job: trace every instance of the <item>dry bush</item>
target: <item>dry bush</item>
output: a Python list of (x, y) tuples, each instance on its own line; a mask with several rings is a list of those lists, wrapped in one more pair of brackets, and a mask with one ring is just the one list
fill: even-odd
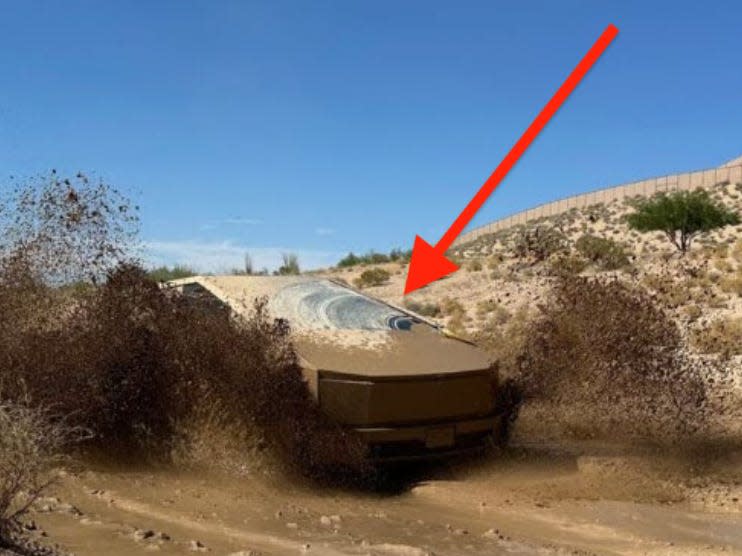
[(491, 270), (496, 270), (504, 261), (504, 256), (500, 253), (493, 254), (488, 260), (487, 267)]
[(705, 265), (697, 265), (691, 265), (679, 268), (682, 274), (674, 275), (666, 270), (656, 274), (647, 274), (642, 277), (642, 283), (651, 293), (653, 297), (664, 309), (677, 309), (692, 303), (709, 306), (717, 306), (723, 302), (714, 285), (714, 275), (706, 271)]
[(482, 271), (483, 267), (482, 263), (480, 259), (475, 259), (468, 262), (464, 265), (465, 269), (472, 272), (477, 272)]
[(566, 236), (560, 231), (554, 228), (543, 226), (538, 226), (532, 229), (525, 229), (516, 237), (513, 246), (514, 252), (517, 257), (528, 260), (532, 263), (537, 263), (545, 260), (551, 256), (566, 250), (567, 244)]
[(405, 300), (405, 307), (411, 311), (420, 315), (428, 317), (439, 317), (441, 314), (441, 309), (439, 305), (435, 303), (423, 302), (419, 302), (411, 300)]
[(360, 289), (382, 285), (388, 282), (391, 276), (389, 272), (382, 268), (372, 268), (362, 272), (360, 276), (354, 281), (354, 285)]
[(518, 360), (522, 353), (528, 340), (528, 329), (530, 322), (530, 315), (527, 308), (523, 306), (515, 311), (509, 318), (501, 322), (490, 320), (479, 330), (475, 338), (476, 343), (491, 354), (497, 361), (501, 375), (506, 379), (512, 378), (518, 375)]
[(584, 271), (588, 265), (588, 261), (581, 255), (561, 253), (552, 258), (549, 263), (549, 273), (554, 276), (577, 275)]
[(456, 299), (447, 297), (442, 300), (440, 305), (443, 315), (450, 317), (462, 317), (466, 312), (464, 307), (461, 302)]
[(604, 270), (615, 270), (629, 265), (629, 260), (622, 246), (613, 240), (596, 236), (585, 234), (576, 241), (575, 246), (578, 252), (589, 261)]
[(477, 317), (480, 319), (490, 318), (490, 322), (493, 322), (498, 325), (506, 323), (511, 316), (510, 312), (498, 302), (493, 299), (486, 299), (488, 300), (483, 300), (477, 303)]
[(713, 321), (705, 327), (691, 331), (691, 345), (702, 353), (718, 354), (725, 358), (742, 354), (742, 318), (738, 317), (728, 317)]
[(466, 335), (466, 328), (464, 323), (469, 320), (464, 307), (458, 300), (446, 297), (441, 301), (440, 306), (442, 314), (449, 319), (447, 320), (446, 327), (453, 333), (462, 337)]
[(46, 412), (20, 404), (0, 401), (0, 549), (12, 547), (19, 541), (20, 522), (40, 495), (54, 480), (53, 467), (62, 461), (60, 454), (65, 447), (79, 435), (77, 431), (71, 430), (62, 423), (55, 423)]
[(683, 308), (683, 312), (690, 322), (695, 321), (702, 316), (703, 310), (697, 305), (689, 305)]
[(738, 263), (742, 263), (742, 240), (737, 240), (732, 249), (732, 256), (734, 260)]
[(715, 257), (713, 260), (713, 264), (715, 268), (723, 273), (729, 273), (734, 271), (734, 267), (729, 261), (726, 257)]
[(742, 297), (742, 272), (738, 272), (738, 273), (731, 275), (721, 277), (719, 281), (719, 285), (722, 291), (735, 294)]

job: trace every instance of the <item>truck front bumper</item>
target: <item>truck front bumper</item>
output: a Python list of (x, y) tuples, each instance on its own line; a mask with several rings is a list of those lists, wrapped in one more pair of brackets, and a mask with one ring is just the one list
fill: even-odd
[(417, 460), (451, 456), (481, 450), (490, 439), (500, 434), (502, 422), (501, 414), (488, 417), (432, 424), (410, 426), (388, 427), (356, 428), (355, 430), (369, 447), (371, 461), (387, 462)]

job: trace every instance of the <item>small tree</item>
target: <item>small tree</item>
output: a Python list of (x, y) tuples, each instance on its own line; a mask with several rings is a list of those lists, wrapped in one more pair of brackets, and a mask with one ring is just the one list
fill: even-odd
[(298, 257), (295, 253), (282, 253), (282, 264), (274, 274), (281, 275), (296, 275), (300, 274), (300, 269)]
[(244, 273), (247, 275), (252, 275), (256, 272), (254, 272), (254, 267), (252, 258), (250, 254), (249, 253), (245, 253), (244, 258)]
[(738, 215), (721, 204), (714, 201), (705, 190), (698, 189), (694, 191), (682, 191), (669, 194), (660, 194), (636, 204), (636, 212), (627, 216), (627, 221), (630, 227), (641, 232), (662, 231), (683, 255), (690, 249), (693, 239), (699, 234), (727, 225), (740, 223)]

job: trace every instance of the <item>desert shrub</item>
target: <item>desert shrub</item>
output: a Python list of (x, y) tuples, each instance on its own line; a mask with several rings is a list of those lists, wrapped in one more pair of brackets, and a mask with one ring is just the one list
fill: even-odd
[(489, 258), (487, 263), (487, 267), (491, 270), (495, 270), (502, 264), (504, 260), (504, 256), (500, 253), (496, 253)]
[(336, 266), (339, 268), (345, 268), (354, 266), (361, 263), (362, 261), (361, 257), (357, 256), (352, 251), (338, 262)]
[(629, 265), (629, 260), (622, 246), (613, 240), (587, 234), (582, 236), (576, 241), (575, 246), (578, 252), (588, 260), (599, 267), (606, 270), (613, 270)]
[(742, 354), (742, 318), (736, 317), (728, 317), (712, 321), (711, 323), (700, 329), (693, 330), (691, 336), (691, 344), (699, 351), (703, 353), (718, 354), (726, 358), (736, 355)]
[(627, 221), (630, 227), (642, 232), (661, 231), (675, 246), (684, 255), (691, 246), (693, 239), (702, 233), (728, 225), (739, 224), (739, 218), (737, 214), (711, 198), (708, 192), (702, 189), (691, 191), (680, 191), (669, 194), (661, 193), (649, 199), (635, 202), (635, 212), (627, 216)]
[[(237, 276), (254, 276), (252, 275), (264, 276), (269, 274), (267, 268), (259, 269), (261, 270), (256, 269), (252, 257), (249, 253), (245, 253), (243, 257), (243, 264), (242, 268), (234, 267), (229, 271), (229, 274)], [(298, 266), (298, 259), (297, 264)]]
[(724, 273), (728, 273), (733, 271), (734, 267), (729, 260), (725, 257), (715, 257), (713, 260), (713, 264), (716, 269)]
[(509, 311), (494, 299), (488, 299), (478, 302), (476, 307), (477, 315), (480, 319), (489, 319), (489, 323), (494, 323), (498, 325), (503, 324), (512, 316)]
[(478, 259), (476, 259), (469, 261), (465, 266), (465, 267), (468, 271), (477, 272), (481, 271), (483, 268), (482, 262)]
[(33, 504), (54, 479), (53, 467), (62, 461), (61, 453), (68, 444), (80, 436), (79, 431), (71, 430), (62, 423), (54, 423), (49, 414), (39, 409), (33, 409), (19, 403), (0, 401), (0, 549), (12, 547), (19, 542), (20, 521), (28, 512)]
[(441, 314), (441, 309), (439, 305), (435, 303), (420, 302), (409, 300), (405, 302), (405, 307), (411, 311), (420, 315), (428, 317), (439, 317)]
[(442, 299), (440, 306), (443, 315), (447, 317), (446, 327), (453, 333), (462, 337), (466, 335), (466, 331), (465, 322), (467, 318), (466, 310), (458, 300), (449, 297)]
[(738, 273), (721, 277), (719, 281), (720, 288), (725, 292), (735, 294), (742, 297), (742, 272), (738, 272)]
[(362, 264), (379, 264), (391, 262), (399, 262), (404, 263), (409, 262), (411, 255), (411, 250), (406, 251), (396, 248), (387, 254), (370, 251), (363, 255), (357, 255), (351, 252), (340, 260), (335, 267), (342, 268), (347, 268)]
[(697, 305), (689, 305), (684, 308), (683, 312), (689, 321), (695, 321), (703, 315), (703, 310)]
[(578, 275), (588, 267), (588, 261), (580, 255), (572, 254), (559, 254), (552, 258), (549, 263), (549, 273), (555, 276), (572, 275)]
[(549, 302), (540, 307), (541, 314), (528, 324), (521, 336), (519, 353), (509, 358), (509, 374), (515, 377), (527, 401), (550, 404), (554, 411), (552, 416), (557, 422), (560, 415), (576, 415), (586, 427), (612, 434), (651, 435), (658, 439), (680, 438), (672, 433), (687, 434), (703, 427), (707, 398), (703, 377), (682, 353), (679, 332), (673, 320), (655, 305), (650, 297), (617, 281), (606, 282), (577, 277), (559, 279)]
[(353, 283), (359, 288), (379, 286), (388, 282), (391, 276), (389, 272), (382, 268), (374, 268), (363, 271), (361, 274)]
[(162, 266), (148, 270), (148, 277), (156, 282), (166, 282), (183, 278), (194, 276), (198, 274), (193, 268), (185, 265), (175, 265), (171, 267)]
[(530, 322), (530, 314), (526, 307), (519, 307), (510, 317), (501, 321), (488, 321), (477, 333), (474, 338), (475, 342), (493, 356), (498, 363), (499, 370), (504, 379), (512, 379), (518, 375), (518, 361), (521, 356), (528, 338), (528, 329)]
[(291, 253), (282, 253), (282, 264), (273, 274), (280, 275), (298, 275), (301, 273), (298, 255)]
[(566, 238), (563, 233), (554, 228), (539, 226), (535, 228), (523, 230), (516, 238), (513, 246), (516, 256), (520, 258), (529, 259), (535, 262), (540, 262), (557, 253), (564, 251), (566, 248)]
[(464, 315), (466, 311), (461, 302), (453, 298), (447, 297), (442, 300), (440, 305), (442, 313), (446, 316), (451, 317), (460, 316)]

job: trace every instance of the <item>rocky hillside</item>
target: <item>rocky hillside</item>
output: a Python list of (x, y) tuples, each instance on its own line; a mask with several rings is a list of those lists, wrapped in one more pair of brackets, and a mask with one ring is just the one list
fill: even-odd
[[(504, 326), (513, 318), (526, 319), (547, 296), (551, 285), (557, 276), (568, 274), (614, 278), (646, 290), (676, 318), (694, 349), (731, 356), (742, 354), (742, 225), (730, 226), (700, 236), (684, 258), (663, 233), (643, 234), (628, 228), (624, 217), (632, 211), (636, 198), (574, 210), (488, 235), (453, 249), (448, 255), (461, 264), (461, 271), (406, 296), (402, 295), (408, 265), (398, 262), (327, 270), (326, 274), (355, 285), (363, 272), (379, 268), (389, 273), (388, 279), (381, 272), (382, 284), (366, 286), (368, 293), (418, 312), (443, 324), (456, 334), (473, 337), (494, 327)], [(742, 183), (719, 183), (711, 189), (711, 197), (742, 214)]]

